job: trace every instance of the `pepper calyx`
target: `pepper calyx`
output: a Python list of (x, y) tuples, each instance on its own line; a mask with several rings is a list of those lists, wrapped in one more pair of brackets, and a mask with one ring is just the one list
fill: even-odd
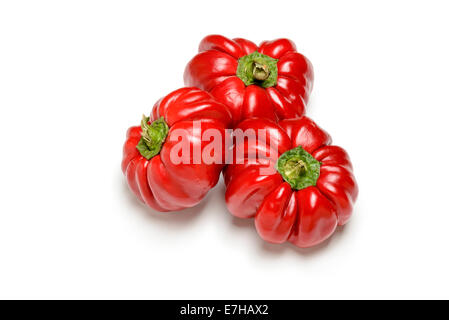
[(276, 165), (276, 168), (286, 182), (288, 182), (293, 189), (300, 190), (311, 186), (315, 186), (319, 176), (321, 163), (317, 160), (300, 146), (296, 147), (283, 153), (279, 158)]
[(155, 156), (159, 153), (166, 138), (168, 134), (169, 128), (163, 117), (156, 120), (149, 124), (149, 118), (144, 115), (141, 121), (142, 134), (140, 140), (136, 147), (142, 156), (148, 160)]
[(277, 84), (278, 71), (277, 64), (278, 60), (268, 56), (256, 51), (248, 55), (241, 57), (238, 61), (238, 65), (236, 74), (244, 83), (247, 86), (254, 84), (266, 88), (273, 86)]

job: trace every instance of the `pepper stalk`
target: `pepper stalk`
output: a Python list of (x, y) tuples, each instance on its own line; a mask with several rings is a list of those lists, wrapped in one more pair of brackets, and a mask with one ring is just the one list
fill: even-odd
[(168, 134), (169, 128), (163, 117), (156, 120), (149, 124), (149, 118), (144, 115), (141, 121), (141, 125), (142, 131), (141, 138), (139, 142), (136, 147), (142, 156), (149, 160), (150, 159), (155, 156), (159, 153), (166, 138)]

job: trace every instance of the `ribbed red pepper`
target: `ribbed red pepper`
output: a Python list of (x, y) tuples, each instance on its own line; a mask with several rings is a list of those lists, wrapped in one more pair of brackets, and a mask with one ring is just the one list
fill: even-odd
[[(249, 139), (241, 146), (245, 151), (242, 163), (231, 164), (224, 171), (226, 187), (226, 201), (229, 211), (234, 215), (241, 218), (255, 218), (255, 226), (260, 236), (267, 241), (274, 243), (281, 243), (288, 241), (299, 247), (309, 247), (320, 243), (332, 235), (337, 226), (345, 224), (349, 220), (358, 192), (358, 188), (352, 171), (352, 167), (348, 154), (340, 147), (331, 145), (331, 137), (306, 116), (302, 118), (283, 120), (278, 123), (264, 119), (249, 119), (242, 122), (235, 128), (244, 130), (255, 129), (257, 139)], [(259, 129), (266, 129), (269, 136), (265, 138), (260, 136)], [(258, 149), (268, 156), (256, 159)], [(269, 141), (272, 137), (273, 143), (260, 144), (260, 141)]]
[(184, 77), (185, 84), (189, 86), (195, 86), (208, 91), (219, 101), (227, 105), (232, 113), (234, 125), (245, 119), (252, 117), (261, 117), (274, 120), (298, 117), (303, 115), (313, 84), (313, 69), (309, 60), (304, 56), (296, 51), (296, 46), (291, 40), (283, 39), (262, 42), (259, 47), (249, 40), (238, 38), (232, 40), (219, 35), (209, 35), (202, 40), (199, 46), (199, 52), (188, 64), (185, 70)]
[[(202, 133), (209, 129), (218, 130), (222, 136), (222, 153), (224, 157), (224, 141), (226, 134), (225, 129), (231, 125), (231, 115), (227, 107), (213, 99), (209, 93), (196, 88), (182, 88), (171, 93), (156, 103), (154, 107), (150, 118), (144, 118), (141, 126), (131, 127), (128, 131), (123, 153), (122, 170), (125, 175), (130, 188), (142, 202), (159, 211), (175, 211), (194, 206), (199, 203), (206, 194), (218, 181), (224, 162), (207, 164), (200, 157), (200, 163), (196, 164), (193, 158), (193, 149), (199, 145), (202, 153), (207, 144), (201, 142)], [(178, 141), (171, 136), (175, 129), (184, 129), (187, 134), (188, 144), (187, 148), (191, 150), (189, 163), (178, 164), (173, 162), (170, 155), (173, 148)], [(194, 130), (194, 121), (201, 121), (198, 138)]]

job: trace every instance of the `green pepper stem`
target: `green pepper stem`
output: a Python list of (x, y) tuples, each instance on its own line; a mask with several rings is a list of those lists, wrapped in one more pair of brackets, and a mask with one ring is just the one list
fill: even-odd
[(307, 152), (300, 146), (287, 151), (280, 156), (276, 165), (277, 170), (281, 175), (285, 181), (289, 183), (293, 189), (300, 190), (311, 186), (315, 186), (320, 173), (320, 162)]
[(259, 81), (263, 81), (267, 79), (268, 78), (270, 74), (270, 69), (269, 71), (268, 65), (259, 63), (258, 62), (254, 62), (253, 73), (254, 78)]
[(284, 175), (290, 179), (294, 179), (298, 177), (302, 176), (306, 173), (307, 169), (307, 167), (304, 161), (303, 161), (299, 158), (292, 158), (288, 160), (287, 161), (284, 166)]
[(253, 85), (257, 85), (264, 88), (275, 86), (277, 83), (278, 72), (277, 65), (278, 60), (266, 55), (260, 53), (256, 51), (248, 55), (239, 58), (236, 74), (244, 83), (246, 86)]
[(154, 121), (150, 124), (149, 122), (149, 118), (144, 115), (141, 121), (141, 130), (142, 128), (141, 138), (136, 148), (138, 149), (142, 156), (149, 160), (150, 159), (159, 153), (166, 138), (168, 134), (169, 128), (163, 117), (160, 118)]

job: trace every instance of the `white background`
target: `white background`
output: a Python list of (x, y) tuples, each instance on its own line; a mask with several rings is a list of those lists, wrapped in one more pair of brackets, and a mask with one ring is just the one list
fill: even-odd
[[(206, 1), (3, 1), (0, 5), (0, 137), (1, 141), (0, 212), (0, 298), (255, 298), (281, 299), (320, 298), (449, 298), (449, 221), (448, 198), (449, 77), (448, 4), (443, 1)], [(148, 113), (158, 98), (182, 86), (183, 67), (196, 52), (199, 41), (211, 32), (259, 41), (281, 37), (289, 37), (314, 64), (316, 79), (307, 115), (332, 134), (335, 143), (347, 149), (352, 158), (361, 193), (352, 220), (329, 241), (314, 249), (300, 250), (290, 245), (273, 245), (265, 243), (258, 237), (252, 222), (234, 219), (225, 208), (223, 183), (219, 184), (197, 208), (174, 214), (158, 214), (141, 205), (128, 190), (120, 170), (121, 153), (127, 127), (138, 124), (142, 113)]]

